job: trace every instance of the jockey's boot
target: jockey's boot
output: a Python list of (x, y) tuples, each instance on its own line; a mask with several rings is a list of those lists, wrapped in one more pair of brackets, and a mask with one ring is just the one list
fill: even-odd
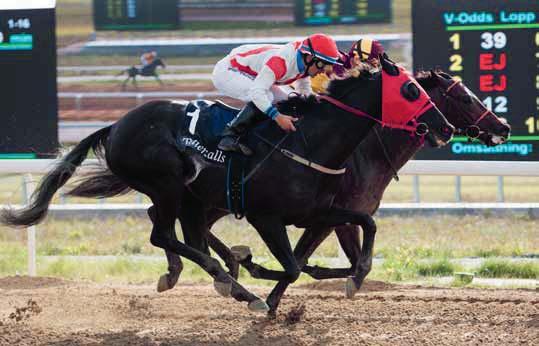
[(253, 151), (246, 145), (240, 142), (240, 137), (246, 134), (248, 130), (264, 120), (268, 119), (267, 115), (259, 110), (254, 104), (253, 102), (248, 102), (233, 120), (227, 125), (222, 134), (222, 137), (218, 145), (218, 148), (223, 151), (231, 151), (240, 152), (247, 156), (253, 155)]

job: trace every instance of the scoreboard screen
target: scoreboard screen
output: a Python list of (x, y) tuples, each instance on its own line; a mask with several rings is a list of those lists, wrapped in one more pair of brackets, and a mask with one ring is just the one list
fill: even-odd
[(179, 19), (178, 0), (93, 0), (94, 16), (94, 25), (96, 30), (173, 30), (179, 28)]
[(507, 143), (494, 147), (487, 147), (478, 142), (467, 143), (466, 138), (457, 137), (443, 149), (424, 148), (417, 156), (418, 159), (496, 160), (539, 160), (539, 0), (413, 0), (412, 7), (413, 33), (413, 58), (415, 70), (439, 67), (453, 76), (457, 76), (492, 110), (499, 116), (507, 118), (512, 128), (512, 133)]
[(35, 0), (25, 4), (19, 0), (1, 0), (0, 5), (0, 94), (1, 106), (0, 117), (1, 121), (0, 132), (0, 158), (32, 158), (53, 156), (58, 148), (58, 114), (56, 58), (55, 14), (54, 0)]
[(350, 24), (380, 22), (391, 22), (391, 6), (392, 0), (296, 0), (295, 5), (295, 20), (297, 25), (318, 25), (341, 24)]

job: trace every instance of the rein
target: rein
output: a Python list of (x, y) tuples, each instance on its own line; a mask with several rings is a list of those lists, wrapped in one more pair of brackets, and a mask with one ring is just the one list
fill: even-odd
[(421, 135), (426, 133), (419, 132), (418, 126), (422, 124), (418, 123), (416, 119), (417, 114), (422, 113), (433, 107), (433, 102), (428, 101), (413, 114), (412, 119), (412, 123), (417, 126), (401, 125), (388, 123), (378, 119), (358, 109), (348, 105), (328, 95), (318, 95), (317, 98), (328, 102), (339, 108), (355, 115), (359, 117), (364, 117), (374, 121), (378, 123), (383, 127), (387, 127), (397, 129), (401, 129), (413, 133)]

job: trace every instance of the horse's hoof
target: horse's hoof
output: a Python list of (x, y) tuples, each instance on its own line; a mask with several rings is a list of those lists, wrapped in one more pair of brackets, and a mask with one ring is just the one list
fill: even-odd
[(250, 248), (247, 246), (242, 245), (238, 245), (230, 248), (230, 250), (235, 260), (239, 262), (245, 260), (251, 256), (252, 258), (252, 254)]
[(171, 288), (168, 283), (167, 274), (164, 274), (159, 278), (157, 286), (157, 292), (159, 292), (160, 293), (168, 290), (171, 289)]
[(232, 284), (231, 282), (225, 283), (227, 282), (223, 282), (215, 281), (214, 279), (214, 287), (217, 292), (222, 296), (225, 297), (229, 297), (231, 296)]
[(345, 292), (346, 298), (351, 299), (353, 298), (355, 294), (358, 290), (354, 281), (352, 277), (348, 277), (345, 286)]
[(258, 313), (268, 313), (269, 311), (269, 307), (264, 300), (263, 300), (259, 298), (258, 299), (251, 301), (248, 305), (248, 309), (253, 312)]

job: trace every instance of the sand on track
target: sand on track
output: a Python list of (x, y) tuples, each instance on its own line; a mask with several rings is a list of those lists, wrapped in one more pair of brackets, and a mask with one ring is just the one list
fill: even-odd
[[(292, 287), (283, 298), (279, 315), (273, 320), (249, 312), (245, 304), (218, 295), (211, 285), (181, 283), (173, 290), (159, 294), (152, 285), (127, 285), (75, 282), (52, 278), (0, 277), (0, 345), (273, 345), (459, 345), (482, 344), (505, 345), (537, 345), (539, 340), (539, 295), (536, 290), (446, 289), (399, 285), (369, 281), (352, 301), (344, 298), (342, 281), (332, 281)], [(286, 323), (286, 314), (300, 303), (305, 303), (305, 313), (297, 324)], [(256, 293), (265, 297), (270, 291), (265, 287), (250, 287)], [(20, 318), (15, 320), (16, 310)]]

